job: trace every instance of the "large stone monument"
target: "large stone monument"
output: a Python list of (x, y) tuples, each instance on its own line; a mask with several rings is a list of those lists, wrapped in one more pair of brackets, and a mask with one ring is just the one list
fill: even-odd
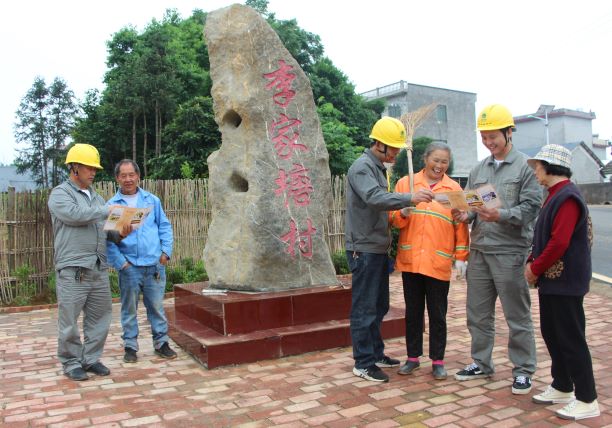
[[(279, 357), (351, 344), (349, 316), (351, 301), (350, 279), (345, 276), (339, 285), (323, 234), (330, 200), (331, 184), (327, 153), (308, 79), (265, 20), (249, 7), (234, 5), (208, 14), (205, 31), (210, 59), (215, 116), (222, 134), (222, 148), (209, 157), (210, 185), (213, 216), (204, 253), (209, 282), (175, 285), (175, 304), (167, 310), (170, 335), (178, 344), (208, 368)], [(392, 308), (383, 322), (383, 337), (402, 337), (404, 329), (403, 309)], [(210, 288), (229, 289), (225, 293)]]
[(212, 219), (204, 252), (205, 263), (211, 287), (245, 291), (271, 291), (337, 284), (335, 272), (324, 236), (324, 228), (331, 200), (331, 183), (326, 146), (322, 134), (309, 80), (268, 23), (249, 6), (233, 5), (208, 14), (205, 31), (210, 61), (215, 117), (222, 135), (222, 146), (208, 158)]

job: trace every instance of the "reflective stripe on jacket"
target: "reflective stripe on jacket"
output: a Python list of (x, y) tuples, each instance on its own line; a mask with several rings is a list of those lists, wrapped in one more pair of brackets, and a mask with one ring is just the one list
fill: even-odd
[[(400, 230), (396, 261), (396, 269), (403, 272), (409, 272), (423, 274), (440, 280), (447, 281), (451, 279), (452, 263), (453, 259), (466, 261), (469, 253), (469, 234), (467, 224), (453, 221), (450, 208), (446, 208), (436, 201), (419, 203), (407, 218), (402, 218), (399, 211), (389, 212), (390, 223)], [(444, 174), (444, 178), (431, 189), (435, 193), (462, 190), (459, 184)], [(422, 171), (414, 175), (414, 191), (430, 187)], [(394, 191), (404, 193), (409, 191), (409, 177), (405, 176), (398, 181)]]

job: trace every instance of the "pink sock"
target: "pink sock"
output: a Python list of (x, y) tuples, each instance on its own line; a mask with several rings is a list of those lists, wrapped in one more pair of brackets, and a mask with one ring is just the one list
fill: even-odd
[(415, 362), (419, 362), (419, 358), (417, 357), (408, 357), (407, 361)]
[(433, 362), (432, 360), (432, 365), (444, 365), (444, 361), (442, 360), (434, 360)]

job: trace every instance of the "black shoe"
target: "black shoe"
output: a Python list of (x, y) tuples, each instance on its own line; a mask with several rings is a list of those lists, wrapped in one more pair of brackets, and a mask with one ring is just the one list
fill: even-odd
[(529, 377), (525, 376), (515, 376), (512, 386), (512, 393), (519, 395), (528, 394), (532, 387), (531, 381)]
[(164, 342), (160, 348), (159, 349), (155, 349), (155, 354), (156, 354), (161, 357), (167, 359), (173, 359), (177, 357), (177, 353), (170, 348), (167, 342)]
[(400, 365), (400, 361), (396, 359), (394, 359), (388, 356), (384, 355), (383, 358), (375, 363), (376, 365), (377, 366), (381, 368), (396, 367)]
[(461, 370), (455, 374), (455, 379), (461, 381), (476, 379), (487, 378), (491, 377), (491, 374), (484, 373), (479, 367), (476, 363), (472, 363), (467, 366), (462, 370)]
[(416, 361), (406, 361), (406, 363), (398, 370), (398, 374), (403, 375), (408, 375), (412, 373), (420, 367), (420, 362)]
[(125, 363), (136, 363), (137, 361), (137, 351), (131, 348), (127, 347), (124, 348), (125, 352), (123, 359)]
[(353, 369), (353, 374), (357, 376), (370, 381), (379, 382), (388, 382), (389, 378), (379, 367), (375, 365), (370, 366), (366, 368), (359, 369), (355, 367)]
[(78, 367), (68, 372), (65, 372), (64, 375), (74, 381), (81, 381), (88, 380), (89, 378), (87, 374), (83, 368), (79, 367)]
[(447, 377), (447, 372), (442, 364), (433, 364), (432, 367), (432, 372), (434, 379), (439, 380), (445, 380)]
[(86, 373), (87, 372), (92, 373), (98, 376), (106, 376), (110, 375), (110, 371), (105, 365), (98, 361), (98, 362), (95, 363), (85, 368)]

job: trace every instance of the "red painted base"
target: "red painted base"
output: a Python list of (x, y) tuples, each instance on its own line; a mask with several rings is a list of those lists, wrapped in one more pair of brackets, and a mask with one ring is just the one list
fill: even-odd
[[(208, 282), (175, 285), (175, 306), (166, 308), (169, 324), (169, 334), (175, 342), (209, 369), (225, 365), (238, 364), (351, 345), (349, 315), (351, 303), (350, 277), (339, 277), (342, 286), (305, 288), (279, 292), (246, 293), (229, 291), (226, 295), (202, 295), (202, 288), (208, 288)], [(404, 336), (404, 310), (392, 307), (383, 322), (382, 332), (384, 338)]]

